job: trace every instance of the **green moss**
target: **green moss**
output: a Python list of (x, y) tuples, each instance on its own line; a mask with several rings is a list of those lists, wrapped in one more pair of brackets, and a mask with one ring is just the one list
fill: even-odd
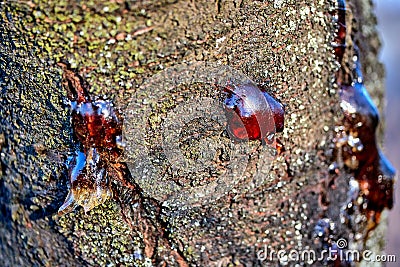
[[(13, 144), (8, 152), (7, 159), (15, 171), (13, 192), (20, 192), (14, 198), (24, 199), (24, 190), (31, 190), (29, 185), (39, 183), (39, 189), (35, 193), (65, 185), (67, 181), (63, 164), (50, 163), (46, 156), (34, 155), (21, 159), (25, 149), (33, 144), (44, 142), (46, 147), (66, 154), (74, 150), (71, 140), (68, 113), (62, 105), (66, 95), (60, 84), (61, 73), (55, 63), (66, 59), (91, 83), (91, 92), (96, 95), (121, 96), (115, 104), (123, 110), (133, 95), (137, 101), (146, 102), (154, 108), (149, 115), (150, 131), (159, 131), (139, 141), (149, 147), (155, 147), (160, 136), (160, 126), (164, 115), (178, 104), (172, 94), (165, 94), (165, 100), (158, 104), (151, 98), (152, 92), (137, 88), (146, 78), (150, 77), (161, 69), (184, 61), (191, 62), (197, 60), (212, 61), (230, 65), (245, 73), (256, 82), (268, 81), (269, 88), (287, 107), (287, 112), (296, 115), (287, 117), (285, 133), (280, 137), (288, 151), (315, 151), (315, 143), (308, 141), (311, 135), (304, 131), (306, 125), (332, 125), (331, 111), (326, 110), (326, 116), (321, 118), (321, 106), (329, 107), (336, 96), (327, 96), (328, 79), (323, 78), (323, 73), (333, 73), (334, 66), (330, 63), (328, 47), (329, 38), (324, 19), (315, 14), (304, 17), (301, 12), (304, 2), (293, 0), (291, 6), (285, 2), (281, 8), (274, 8), (272, 4), (250, 1), (239, 7), (228, 1), (220, 1), (221, 6), (219, 11), (214, 2), (202, 1), (167, 3), (170, 1), (153, 1), (145, 7), (139, 6), (135, 1), (121, 4), (117, 1), (61, 1), (36, 1), (31, 7), (12, 0), (8, 9), (21, 33), (15, 30), (12, 34), (13, 44), (22, 55), (11, 60), (23, 66), (15, 69), (3, 63), (2, 68), (17, 75), (31, 74), (33, 86), (26, 84), (28, 94), (18, 94), (19, 88), (13, 75), (6, 73), (13, 80), (6, 98), (8, 114), (3, 115), (16, 134), (6, 133), (8, 142)], [(144, 247), (142, 233), (136, 229), (130, 229), (123, 219), (117, 202), (109, 201), (86, 214), (81, 210), (62, 217), (52, 216), (61, 238), (55, 242), (72, 248), (72, 252), (65, 252), (72, 261), (76, 261), (75, 254), (85, 263), (94, 266), (112, 264), (132, 265), (139, 262), (133, 258), (133, 252)], [(236, 245), (243, 251), (254, 245), (253, 235), (243, 236), (243, 228), (253, 231), (266, 226), (258, 222), (260, 215), (251, 213), (255, 205), (245, 199), (239, 204), (229, 195), (218, 204), (201, 213), (195, 209), (190, 213), (175, 207), (164, 207), (163, 220), (171, 231), (170, 241), (176, 248), (182, 243), (183, 252), (192, 263), (201, 258), (201, 246), (195, 242), (208, 242), (218, 249), (207, 251), (216, 258), (215, 251), (231, 255), (226, 241), (235, 236), (242, 238)], [(267, 182), (285, 179), (287, 169), (298, 175), (295, 183), (291, 183), (280, 192), (279, 199), (290, 198), (300, 189), (295, 184), (307, 185), (313, 182), (304, 169), (304, 165), (296, 163), (303, 158), (301, 154), (292, 153), (287, 159), (279, 159)], [(262, 207), (273, 209), (277, 199), (272, 192), (264, 189), (251, 195), (248, 199), (257, 199)], [(41, 197), (32, 199), (37, 207), (45, 208), (48, 203), (61, 203), (64, 195), (59, 193)], [(226, 208), (225, 204), (233, 208), (249, 209), (245, 216), (235, 216), (228, 218), (219, 209)], [(11, 212), (14, 223), (25, 222), (22, 206), (17, 205)], [(309, 5), (322, 12), (328, 7), (321, 1), (310, 1)], [(282, 214), (282, 223), (267, 226), (277, 231), (291, 220)], [(314, 100), (306, 92), (306, 87), (321, 101), (319, 106), (313, 104)], [(321, 20), (312, 28), (308, 17), (314, 17)], [(154, 25), (154, 30), (139, 34), (138, 30)], [(297, 107), (302, 105), (311, 107), (307, 115)], [(304, 211), (302, 220), (309, 224), (309, 211)], [(36, 181), (26, 173), (42, 173)], [(266, 234), (257, 237), (278, 242)], [(325, 64), (311, 72), (317, 61)], [(269, 164), (261, 167), (265, 173), (270, 173)], [(32, 64), (28, 65), (22, 58), (32, 58)], [(163, 243), (157, 250), (168, 252)], [(51, 109), (45, 104), (49, 101), (57, 108)], [(318, 160), (318, 155), (310, 154), (310, 160)], [(11, 115), (22, 111), (21, 118)], [(142, 261), (151, 265), (149, 258)], [(127, 4), (131, 6), (129, 10), (124, 10)], [(298, 25), (299, 29), (293, 30), (293, 25)], [(193, 89), (190, 94), (198, 97)], [(121, 33), (126, 37), (116, 38)], [(8, 20), (2, 12), (4, 22)], [(214, 240), (217, 235), (222, 241)], [(298, 118), (305, 118), (302, 123)]]

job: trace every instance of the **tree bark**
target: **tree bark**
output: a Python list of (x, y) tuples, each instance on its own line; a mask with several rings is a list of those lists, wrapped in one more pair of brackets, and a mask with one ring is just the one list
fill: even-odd
[[(351, 173), (343, 167), (334, 179), (328, 170), (334, 159), (335, 127), (344, 121), (334, 77), (338, 68), (331, 46), (336, 27), (330, 15), (336, 6), (334, 2), (314, 1), (149, 1), (136, 2), (122, 1), (77, 2), (62, 1), (6, 2), (0, 6), (0, 39), (1, 128), (0, 232), (1, 240), (0, 266), (66, 266), (141, 265), (158, 264), (187, 266), (276, 265), (280, 261), (259, 258), (265, 248), (303, 251), (307, 249), (324, 250), (343, 237), (352, 246), (363, 249), (367, 226), (365, 218), (351, 227), (341, 222), (342, 209), (348, 202)], [(142, 190), (140, 195), (121, 186), (115, 199), (109, 200), (85, 214), (82, 208), (62, 216), (56, 215), (67, 194), (69, 185), (65, 163), (77, 147), (73, 139), (65, 88), (61, 86), (62, 71), (55, 63), (65, 59), (91, 84), (91, 94), (111, 98), (125, 118), (126, 161), (132, 177)], [(272, 145), (263, 145), (258, 141), (245, 142), (248, 156), (236, 161), (240, 167), (229, 176), (197, 167), (190, 171), (175, 163), (165, 149), (174, 142), (173, 137), (190, 137), (194, 130), (213, 128), (213, 123), (192, 115), (196, 108), (212, 113), (218, 106), (211, 99), (216, 86), (233, 79), (242, 81), (246, 76), (285, 105), (285, 129), (274, 136), (285, 149), (279, 153)], [(371, 91), (375, 101), (382, 110), (383, 69), (377, 58), (379, 45), (370, 1), (355, 0), (348, 3), (348, 11), (358, 20), (353, 26), (359, 43), (366, 87)], [(213, 151), (222, 157), (227, 137), (221, 126), (203, 143), (200, 139), (177, 145), (183, 152), (177, 156), (197, 160), (202, 151)], [(166, 122), (179, 127), (177, 133), (167, 131)], [(314, 265), (321, 265), (325, 261), (315, 261)], [(182, 121), (190, 116), (191, 123)]]

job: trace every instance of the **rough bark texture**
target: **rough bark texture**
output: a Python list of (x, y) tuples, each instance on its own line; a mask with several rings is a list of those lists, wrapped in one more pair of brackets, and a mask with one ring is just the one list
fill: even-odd
[[(120, 1), (78, 2), (63, 1), (45, 2), (8, 2), (0, 4), (0, 35), (1, 135), (0, 224), (0, 266), (89, 266), (149, 264), (153, 261), (177, 266), (182, 259), (189, 265), (247, 265), (268, 264), (257, 260), (257, 252), (267, 245), (276, 250), (314, 248), (321, 251), (327, 243), (342, 237), (355, 245), (360, 243), (354, 231), (340, 223), (340, 210), (346, 202), (350, 175), (343, 171), (335, 180), (335, 189), (326, 186), (329, 180), (328, 167), (331, 162), (334, 128), (342, 119), (337, 93), (333, 85), (333, 77), (337, 68), (330, 44), (335, 27), (329, 14), (335, 3), (314, 0), (306, 1), (142, 1), (138, 3)], [(141, 142), (157, 159), (159, 144), (159, 117), (180, 120), (181, 114), (173, 112), (179, 101), (172, 93), (166, 91), (164, 103), (156, 105), (157, 85), (150, 88), (142, 85), (145, 80), (165, 69), (186, 62), (209, 62), (214, 66), (227, 65), (245, 74), (255, 82), (261, 84), (286, 107), (285, 131), (277, 136), (286, 149), (282, 154), (270, 157), (267, 148), (258, 148), (246, 163), (245, 177), (216, 199), (185, 206), (179, 202), (165, 202), (170, 194), (167, 187), (155, 187), (159, 178), (162, 185), (175, 178), (162, 161), (160, 169), (165, 168), (166, 173), (143, 181), (140, 170), (132, 170), (132, 176), (142, 187), (146, 198), (151, 197), (160, 203), (160, 210), (147, 200), (143, 200), (143, 209), (135, 206), (138, 196), (121, 189), (120, 200), (110, 200), (85, 214), (82, 209), (60, 217), (57, 212), (67, 193), (68, 181), (64, 161), (74, 149), (65, 92), (61, 85), (62, 70), (55, 65), (62, 59), (68, 60), (92, 86), (92, 94), (110, 96), (123, 114), (127, 114), (131, 102), (142, 103), (142, 116), (148, 116), (148, 125), (127, 124), (139, 131), (143, 127), (146, 133), (138, 140), (130, 134), (126, 142)], [(367, 87), (381, 110), (383, 70), (376, 57), (380, 45), (375, 32), (375, 18), (370, 14), (371, 4), (367, 1), (352, 1), (350, 5), (360, 26), (359, 39)], [(187, 188), (200, 186), (203, 174), (191, 173), (191, 177), (179, 177), (183, 198)], [(322, 217), (336, 224), (327, 237), (317, 238), (316, 226)], [(199, 88), (184, 82), (196, 98), (203, 96)], [(254, 183), (253, 177), (261, 172), (263, 176)], [(252, 141), (248, 146), (257, 148), (258, 143)], [(325, 201), (321, 192), (325, 192), (330, 204)], [(189, 101), (190, 95), (185, 94), (182, 101)], [(360, 222), (359, 233), (365, 225)]]

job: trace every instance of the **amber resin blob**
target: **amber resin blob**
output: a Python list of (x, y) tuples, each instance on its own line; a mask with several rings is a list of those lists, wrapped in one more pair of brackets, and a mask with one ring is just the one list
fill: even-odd
[(125, 110), (124, 135), (126, 146), (124, 153), (130, 172), (144, 192), (166, 205), (193, 207), (199, 205), (206, 205), (226, 196), (230, 191), (245, 192), (256, 186), (264, 185), (273, 186), (272, 178), (266, 174), (279, 153), (283, 151), (283, 145), (279, 144), (277, 133), (282, 131), (284, 126), (284, 106), (274, 94), (273, 88), (268, 88), (264, 79), (260, 86), (245, 74), (231, 67), (213, 62), (200, 62), (184, 63), (167, 68), (146, 80), (135, 92), (137, 96), (129, 101)]
[(376, 107), (369, 96), (364, 83), (360, 58), (360, 51), (356, 44), (356, 35), (350, 32), (351, 26), (346, 15), (348, 11), (344, 0), (337, 0), (336, 8), (332, 15), (337, 26), (337, 30), (332, 44), (335, 57), (340, 66), (336, 74), (336, 80), (339, 90), (340, 104), (344, 117), (342, 124), (335, 127), (336, 135), (335, 140), (336, 144), (335, 161), (330, 167), (331, 172), (336, 173), (341, 165), (347, 167), (354, 176), (354, 180), (350, 182), (351, 190), (359, 193), (352, 197), (344, 210), (344, 221), (349, 224), (353, 213), (361, 212), (367, 219), (367, 233), (376, 227), (380, 220), (380, 216), (384, 208), (393, 208), (393, 180), (395, 173), (394, 169), (379, 148), (376, 139), (376, 131), (379, 121), (379, 115)]
[(227, 128), (230, 134), (235, 138), (241, 140), (245, 139), (254, 140), (263, 140), (268, 139), (268, 135), (283, 131), (284, 125), (284, 109), (282, 104), (280, 103), (266, 92), (260, 90), (255, 84), (249, 82), (247, 83), (238, 85), (229, 83), (224, 87), (224, 92), (226, 93), (226, 97), (224, 101), (224, 107), (228, 121)]
[[(88, 85), (81, 76), (71, 69), (68, 64), (58, 63), (64, 69), (63, 78), (63, 85), (67, 92), (70, 101), (71, 113), (71, 122), (77, 149), (74, 156), (70, 159), (69, 164), (68, 173), (70, 185), (70, 190), (63, 205), (59, 209), (59, 213), (63, 214), (72, 211), (78, 206), (82, 206), (86, 212), (105, 201), (113, 196), (111, 178), (118, 179), (122, 182), (127, 185), (124, 176), (125, 174), (125, 165), (119, 161), (122, 151), (122, 118), (114, 108), (112, 103), (107, 100), (96, 99), (92, 100), (88, 93)], [(136, 188), (132, 185), (128, 185), (132, 189)]]
[[(59, 210), (61, 214), (70, 212), (80, 205), (87, 212), (96, 206), (113, 197), (118, 199), (118, 185), (128, 189), (139, 199), (144, 191), (152, 198), (161, 202), (168, 198), (184, 199), (190, 204), (193, 195), (194, 202), (203, 203), (204, 199), (199, 200), (198, 195), (207, 196), (214, 200), (228, 192), (242, 178), (251, 150), (245, 141), (262, 141), (258, 144), (273, 144), (275, 132), (282, 132), (284, 125), (284, 107), (280, 102), (259, 87), (244, 75), (226, 66), (209, 66), (203, 63), (195, 65), (198, 69), (187, 66), (180, 71), (175, 67), (171, 73), (165, 71), (153, 78), (155, 87), (150, 83), (144, 84), (143, 89), (146, 94), (154, 94), (151, 99), (157, 99), (160, 106), (164, 105), (168, 90), (184, 89), (188, 86), (201, 86), (199, 94), (204, 94), (207, 86), (211, 91), (207, 97), (189, 98), (180, 105), (170, 109), (161, 108), (167, 112), (160, 114), (162, 125), (149, 127), (156, 111), (144, 102), (138, 103), (136, 98), (130, 101), (126, 113), (126, 122), (124, 126), (122, 117), (115, 109), (111, 101), (93, 97), (88, 94), (89, 86), (79, 74), (70, 68), (68, 64), (59, 63), (63, 70), (63, 85), (67, 92), (71, 110), (71, 121), (76, 150), (68, 165), (69, 191), (67, 198)], [(237, 167), (218, 182), (214, 176), (204, 176), (201, 180), (182, 187), (180, 183), (159, 177), (167, 172), (158, 169), (160, 164), (154, 164), (153, 158), (161, 146), (162, 158), (166, 158), (172, 167), (180, 168), (179, 173), (183, 180), (191, 179), (193, 172), (208, 171), (214, 167), (218, 170), (224, 169), (231, 170), (226, 166), (225, 160)], [(231, 142), (227, 146), (234, 147), (235, 151), (229, 155), (220, 155), (222, 150), (211, 147), (212, 141), (204, 143), (210, 148), (204, 150), (208, 153), (214, 151), (218, 158), (212, 155), (207, 160), (195, 155), (195, 160), (185, 161), (185, 155), (180, 151), (192, 143), (201, 142), (201, 138), (208, 138), (209, 133), (224, 136), (219, 126), (224, 126), (230, 138), (221, 137), (224, 142)], [(156, 140), (164, 139), (153, 147), (143, 147), (145, 139), (151, 137), (154, 133), (145, 133), (146, 129), (158, 128)], [(190, 127), (200, 122), (213, 128), (203, 133), (203, 129)], [(127, 141), (126, 150), (122, 143), (123, 134)], [(162, 191), (168, 192), (166, 197), (159, 197)], [(189, 137), (183, 138), (182, 134), (193, 132)], [(194, 96), (199, 92), (192, 88)], [(220, 187), (223, 179), (226, 186)], [(126, 161), (122, 161), (122, 152)], [(151, 183), (150, 189), (145, 187)]]

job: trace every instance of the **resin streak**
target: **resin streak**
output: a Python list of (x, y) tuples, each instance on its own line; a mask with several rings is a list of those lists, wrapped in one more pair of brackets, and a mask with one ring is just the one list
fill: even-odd
[[(336, 75), (336, 81), (339, 87), (340, 105), (344, 114), (344, 119), (342, 124), (336, 128), (337, 135), (336, 138), (337, 156), (342, 158), (336, 160), (342, 162), (354, 173), (354, 177), (358, 184), (359, 192), (357, 198), (350, 200), (353, 202), (346, 205), (351, 209), (356, 206), (368, 218), (369, 231), (375, 227), (379, 223), (381, 211), (385, 208), (392, 208), (393, 204), (393, 185), (394, 169), (379, 149), (376, 139), (376, 131), (379, 121), (379, 112), (369, 96), (365, 87), (363, 81), (359, 50), (355, 43), (354, 37), (347, 33), (346, 18), (346, 4), (344, 0), (337, 0), (337, 10), (332, 14), (337, 24), (337, 31), (333, 41), (333, 46), (336, 58), (341, 66)], [(351, 38), (352, 47), (346, 47), (346, 38)], [(345, 58), (351, 59), (351, 62), (346, 62)], [(363, 200), (361, 204), (359, 201), (359, 196)], [(348, 210), (349, 215), (354, 211)], [(349, 55), (344, 57), (345, 53)]]
[(71, 122), (73, 130), (74, 138), (77, 143), (77, 150), (69, 163), (68, 173), (70, 182), (70, 187), (68, 195), (64, 203), (59, 209), (59, 214), (67, 213), (73, 210), (78, 206), (82, 206), (86, 212), (99, 205), (113, 196), (111, 178), (124, 181), (125, 168), (123, 163), (118, 162), (122, 149), (120, 145), (122, 136), (122, 120), (109, 101), (103, 100), (92, 101), (88, 94), (88, 86), (84, 81), (81, 76), (74, 72), (65, 64), (60, 64), (64, 68), (63, 85), (67, 91), (70, 102), (71, 110)]

